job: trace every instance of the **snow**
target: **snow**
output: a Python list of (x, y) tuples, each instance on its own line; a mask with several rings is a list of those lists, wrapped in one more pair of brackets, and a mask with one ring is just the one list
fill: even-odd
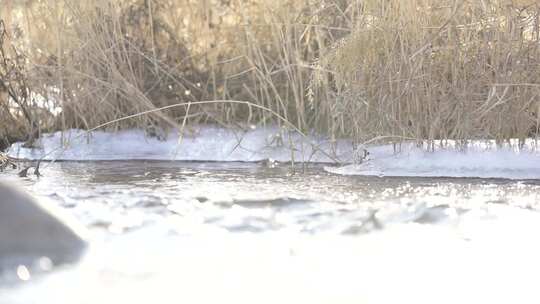
[(22, 159), (35, 160), (42, 158), (46, 160), (133, 160), (137, 159), (152, 160), (205, 161), (221, 161), (225, 162), (238, 161), (253, 162), (271, 159), (276, 161), (287, 162), (293, 160), (297, 162), (334, 162), (338, 160), (346, 159), (351, 150), (344, 140), (335, 145), (317, 136), (304, 137), (297, 133), (277, 127), (248, 128), (248, 130), (237, 130), (227, 129), (215, 126), (202, 126), (189, 131), (180, 141), (180, 132), (176, 131), (170, 132), (165, 139), (160, 139), (146, 135), (144, 131), (138, 130), (119, 131), (114, 133), (99, 131), (88, 133), (81, 130), (73, 130), (45, 135), (40, 141), (38, 149), (32, 149), (24, 148), (22, 143), (16, 143), (8, 151), (9, 156)]
[(454, 142), (448, 147), (437, 147), (434, 152), (428, 151), (423, 147), (417, 147), (412, 144), (403, 144), (400, 152), (396, 152), (393, 146), (387, 145), (368, 148), (370, 154), (366, 160), (359, 164), (350, 164), (338, 167), (325, 167), (326, 171), (336, 174), (347, 175), (406, 177), (447, 177), (525, 179), (540, 179), (540, 153), (536, 152), (534, 140), (529, 140), (522, 149), (516, 149), (517, 143), (500, 147), (495, 146), (493, 142), (479, 141), (470, 143), (466, 151), (461, 151), (452, 146)]
[(326, 163), (332, 164), (324, 168), (330, 173), (344, 175), (420, 177), (450, 177), (526, 179), (540, 179), (540, 156), (534, 140), (528, 140), (523, 149), (517, 149), (517, 140), (502, 147), (498, 146), (492, 141), (469, 141), (466, 151), (458, 150), (454, 141), (436, 142), (432, 152), (424, 147), (418, 147), (412, 143), (403, 143), (398, 151), (391, 145), (365, 146), (369, 153), (368, 157), (359, 164), (352, 164), (354, 152), (352, 142), (347, 140), (331, 141), (319, 135), (302, 136), (296, 132), (274, 126), (268, 127), (252, 127), (234, 130), (210, 125), (192, 127), (182, 138), (179, 131), (171, 131), (167, 136), (151, 137), (141, 130), (128, 130), (116, 132), (95, 131), (90, 133), (80, 130), (73, 130), (45, 135), (39, 142), (39, 148), (31, 149), (23, 147), (22, 143), (13, 144), (8, 152), (9, 156), (22, 159), (35, 160), (39, 159), (50, 160), (85, 161), (110, 160), (154, 160), (242, 162), (253, 162), (265, 160)]

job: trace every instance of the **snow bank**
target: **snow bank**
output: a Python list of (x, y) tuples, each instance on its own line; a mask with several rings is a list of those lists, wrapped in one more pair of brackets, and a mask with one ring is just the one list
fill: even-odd
[(536, 152), (536, 142), (530, 139), (521, 150), (516, 149), (517, 142), (505, 147), (497, 147), (493, 142), (485, 141), (470, 142), (466, 153), (455, 148), (455, 142), (449, 141), (435, 148), (435, 152), (430, 152), (411, 143), (402, 144), (398, 153), (392, 145), (386, 145), (366, 147), (370, 154), (361, 164), (352, 164), (353, 154), (352, 143), (344, 139), (333, 143), (322, 137), (313, 135), (306, 138), (295, 132), (276, 127), (250, 128), (246, 130), (234, 130), (213, 126), (201, 126), (192, 130), (180, 140), (179, 132), (170, 132), (164, 140), (146, 135), (144, 131), (138, 130), (121, 131), (114, 133), (98, 131), (87, 134), (79, 129), (45, 135), (41, 140), (37, 149), (24, 148), (21, 142), (12, 146), (7, 154), (12, 157), (31, 160), (43, 158), (47, 160), (165, 160), (192, 161), (219, 161), (226, 162), (235, 161), (252, 162), (270, 159), (282, 162), (311, 162), (341, 164), (351, 164), (338, 167), (329, 166), (325, 168), (328, 172), (344, 175), (420, 177), (467, 177), (523, 179), (540, 179), (540, 153)]
[(451, 146), (455, 143), (450, 143), (449, 147), (444, 148), (440, 147), (435, 149), (435, 152), (429, 152), (412, 144), (403, 145), (400, 152), (395, 152), (393, 146), (388, 145), (369, 148), (370, 156), (360, 164), (352, 164), (339, 167), (324, 167), (330, 173), (345, 175), (384, 176), (419, 177), (467, 177), (490, 178), (527, 179), (540, 179), (540, 153), (536, 152), (534, 140), (529, 140), (522, 150), (515, 149), (516, 145), (504, 147), (497, 147), (492, 143), (481, 141), (471, 143), (466, 151), (460, 151)]
[(8, 152), (9, 156), (17, 158), (32, 160), (43, 158), (47, 160), (166, 160), (193, 161), (243, 161), (250, 162), (271, 159), (284, 162), (293, 160), (297, 162), (324, 162), (347, 161), (350, 157), (352, 148), (344, 141), (334, 144), (316, 136), (305, 138), (295, 132), (285, 130), (278, 127), (256, 128), (251, 128), (247, 130), (234, 130), (222, 128), (215, 126), (203, 126), (192, 130), (180, 140), (180, 132), (171, 132), (163, 139), (147, 136), (144, 131), (138, 130), (121, 131), (114, 133), (98, 131), (87, 134), (80, 130), (73, 130), (45, 135), (39, 142), (40, 148), (34, 149), (24, 148), (22, 143), (15, 143)]

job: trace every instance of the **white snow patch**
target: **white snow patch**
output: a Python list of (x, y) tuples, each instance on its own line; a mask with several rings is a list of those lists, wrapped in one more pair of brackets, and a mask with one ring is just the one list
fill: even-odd
[(8, 152), (9, 156), (22, 159), (35, 160), (39, 159), (50, 160), (92, 161), (101, 160), (166, 160), (189, 161), (213, 161), (228, 162), (233, 161), (252, 162), (265, 160), (346, 164), (340, 167), (329, 166), (324, 169), (331, 173), (345, 175), (420, 177), (459, 177), (529, 179), (540, 179), (540, 154), (536, 148), (536, 141), (528, 139), (523, 149), (517, 149), (517, 141), (500, 148), (492, 141), (470, 141), (465, 152), (456, 148), (456, 142), (446, 141), (443, 146), (437, 142), (433, 153), (412, 143), (403, 143), (398, 153), (391, 144), (366, 147), (370, 154), (361, 164), (351, 164), (354, 154), (352, 142), (348, 140), (331, 141), (321, 136), (311, 135), (306, 138), (295, 132), (276, 127), (249, 128), (248, 130), (235, 130), (207, 125), (198, 127), (180, 140), (180, 133), (172, 130), (164, 140), (147, 136), (143, 130), (130, 130), (115, 132), (97, 131), (90, 133), (80, 130), (73, 130), (48, 134), (41, 138), (39, 144), (40, 148), (31, 149), (23, 147), (22, 143), (13, 144)]
[(480, 141), (470, 143), (466, 151), (460, 151), (453, 147), (454, 143), (445, 148), (439, 147), (433, 152), (428, 151), (413, 144), (403, 144), (400, 152), (396, 152), (392, 145), (387, 145), (368, 148), (370, 154), (367, 159), (360, 164), (352, 164), (339, 167), (324, 167), (329, 172), (344, 175), (385, 176), (418, 177), (466, 177), (489, 178), (528, 179), (540, 179), (540, 154), (536, 150), (534, 140), (529, 140), (522, 149), (516, 149), (517, 144), (500, 147), (496, 147), (492, 142)]
[(319, 136), (312, 136), (306, 138), (295, 132), (276, 127), (256, 128), (245, 131), (227, 129), (214, 126), (203, 126), (197, 128), (192, 134), (184, 136), (180, 142), (180, 135), (178, 131), (170, 132), (164, 140), (147, 136), (143, 130), (131, 130), (115, 132), (116, 133), (99, 131), (86, 134), (83, 130), (73, 130), (44, 135), (40, 140), (39, 148), (30, 149), (23, 147), (23, 143), (15, 143), (8, 151), (9, 156), (22, 159), (35, 160), (43, 158), (45, 160), (135, 160), (139, 159), (150, 160), (207, 161), (242, 161), (251, 162), (269, 159), (284, 162), (293, 160), (297, 162), (326, 162), (347, 161), (350, 157), (352, 149), (350, 144), (345, 141), (332, 143)]

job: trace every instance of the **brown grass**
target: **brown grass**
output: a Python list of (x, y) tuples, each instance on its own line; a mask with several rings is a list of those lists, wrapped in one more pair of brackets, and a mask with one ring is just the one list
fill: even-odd
[(33, 110), (35, 109), (27, 83), (26, 64), (26, 59), (13, 45), (9, 39), (4, 22), (0, 19), (0, 150), (9, 145), (10, 139), (26, 139), (30, 143), (39, 136), (40, 126), (38, 114)]
[(364, 13), (352, 34), (336, 45), (335, 49), (321, 60), (320, 65), (334, 71), (335, 83), (335, 103), (328, 103), (335, 118), (330, 124), (337, 128), (332, 131), (363, 139), (386, 135), (410, 137), (424, 140), (489, 138), (501, 141), (511, 138), (523, 138), (537, 135), (539, 119), (538, 113), (540, 90), (539, 8), (535, 1), (506, 1), (418, 0), (414, 1), (365, 1)]
[[(25, 75), (32, 90), (53, 101), (63, 111), (46, 128), (65, 129), (75, 127), (87, 129), (121, 117), (177, 103), (205, 100), (235, 100), (248, 101), (274, 111), (302, 130), (319, 130), (335, 138), (345, 136), (361, 142), (380, 136), (423, 140), (489, 138), (501, 141), (511, 138), (523, 138), (537, 135), (540, 85), (538, 18), (540, 10), (536, 1), (484, 0), (413, 0), (391, 1), (369, 0), (228, 0), (176, 0), (166, 1), (144, 0), (100, 0), (86, 1), (70, 0), (16, 1), (2, 0), (12, 8), (2, 17), (9, 21), (12, 40), (28, 59)], [(205, 122), (216, 122), (225, 125), (240, 123), (281, 123), (269, 112), (233, 103), (213, 103), (174, 108), (110, 125), (113, 129), (132, 127), (166, 127)], [(51, 120), (40, 119), (41, 126)]]

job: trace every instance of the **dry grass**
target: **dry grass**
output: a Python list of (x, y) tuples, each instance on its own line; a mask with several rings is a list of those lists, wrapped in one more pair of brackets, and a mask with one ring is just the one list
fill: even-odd
[(30, 143), (39, 136), (40, 126), (38, 114), (35, 111), (34, 102), (31, 97), (30, 91), (27, 84), (26, 65), (26, 59), (13, 45), (9, 40), (4, 22), (0, 19), (0, 150), (9, 145), (10, 139), (15, 138), (28, 140)]
[(334, 71), (335, 83), (335, 101), (327, 111), (335, 113), (330, 124), (335, 128), (333, 132), (364, 139), (390, 135), (417, 138), (422, 140), (490, 138), (502, 141), (512, 138), (523, 138), (537, 135), (539, 120), (538, 112), (540, 92), (539, 8), (535, 1), (510, 1), (416, 0), (412, 1), (365, 1), (364, 12), (352, 34), (337, 44), (335, 49), (321, 60), (320, 65)]
[[(314, 62), (334, 42), (350, 33), (359, 2), (319, 0), (303, 2), (288, 0), (273, 1), (243, 0), (219, 1), (215, 0), (139, 1), (108, 1), (44, 0), (30, 2), (13, 10), (20, 12), (19, 18), (11, 18), (20, 35), (18, 42), (26, 50), (32, 65), (31, 77), (33, 90), (55, 101), (63, 110), (56, 127), (60, 128), (77, 127), (88, 128), (119, 117), (174, 103), (199, 100), (220, 99), (250, 101), (278, 112), (304, 130), (318, 123), (315, 104), (309, 104), (307, 96)], [(217, 104), (203, 107), (192, 107), (144, 117), (114, 127), (151, 126), (167, 126), (190, 122), (212, 121), (224, 124), (239, 121), (250, 123), (276, 122), (275, 118), (265, 112), (228, 104)]]
[(6, 168), (16, 169), (17, 167), (13, 160), (8, 157), (8, 156), (1, 152), (0, 153), (0, 172), (3, 172)]
[[(362, 142), (375, 137), (416, 138), (420, 140), (490, 138), (502, 141), (514, 137), (523, 138), (536, 135), (538, 128), (538, 99), (540, 92), (538, 15), (540, 10), (535, 1), (485, 0), (413, 0), (391, 1), (365, 0), (228, 0), (164, 0), (97, 0), (89, 1), (67, 0), (16, 1), (0, 0), (12, 9), (3, 12), (10, 23), (11, 36), (18, 47), (26, 52), (28, 68), (25, 75), (32, 90), (53, 101), (62, 111), (48, 127), (60, 129), (75, 127), (87, 129), (121, 117), (177, 103), (205, 100), (243, 100), (270, 109), (303, 130), (315, 129), (336, 137), (347, 136)], [(233, 103), (212, 103), (173, 108), (110, 125), (113, 129), (129, 127), (168, 127), (203, 122), (215, 122), (227, 125), (238, 123), (281, 123), (269, 112)]]

